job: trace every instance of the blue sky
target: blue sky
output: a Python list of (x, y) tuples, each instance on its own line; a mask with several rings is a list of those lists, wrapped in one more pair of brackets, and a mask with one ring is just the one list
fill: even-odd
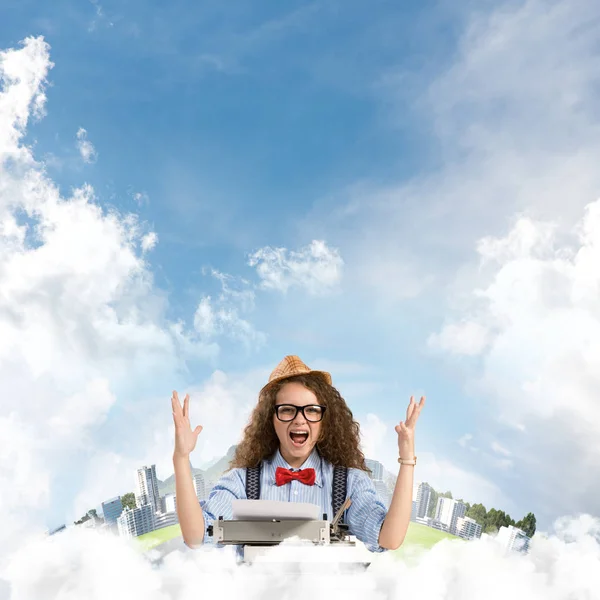
[[(32, 58), (14, 67), (21, 74), (38, 69), (42, 81), (26, 86), (32, 100), (45, 84), (45, 114), (18, 124), (9, 108), (19, 105), (16, 83), (5, 79), (4, 124), (15, 123), (20, 135), (6, 143), (1, 165), (9, 183), (0, 193), (2, 217), (30, 227), (22, 243), (4, 246), (5, 282), (6, 296), (2, 311), (23, 316), (3, 324), (11, 333), (1, 352), (5, 396), (34, 397), (35, 412), (23, 400), (9, 429), (21, 429), (44, 492), (29, 509), (49, 526), (77, 517), (106, 498), (133, 490), (133, 468), (154, 462), (162, 478), (171, 474), (172, 432), (170, 390), (192, 391), (192, 418), (206, 427), (192, 463), (201, 465), (234, 444), (266, 375), (285, 354), (298, 354), (313, 368), (327, 368), (365, 430), (365, 450), (395, 469), (395, 424), (402, 419), (411, 393), (429, 398), (417, 431), (418, 480), (509, 512), (516, 520), (533, 510), (544, 529), (562, 515), (593, 511), (597, 490), (586, 474), (599, 463), (594, 440), (600, 424), (597, 405), (593, 333), (600, 321), (594, 295), (595, 203), (599, 192), (594, 27), (580, 31), (599, 12), (593, 3), (488, 3), (298, 2), (159, 3), (155, 2), (3, 2), (0, 21), (0, 50)], [(35, 201), (26, 185), (28, 171), (44, 174), (44, 190)], [(10, 152), (28, 146), (36, 165)], [(61, 210), (52, 207), (52, 186), (61, 193)], [(39, 222), (56, 234), (51, 240), (34, 229)], [(72, 191), (88, 184), (88, 196), (79, 202)], [(582, 461), (575, 470), (568, 459), (575, 451)], [(558, 499), (553, 494), (559, 484), (570, 490)], [(30, 35), (42, 41), (21, 44)]]

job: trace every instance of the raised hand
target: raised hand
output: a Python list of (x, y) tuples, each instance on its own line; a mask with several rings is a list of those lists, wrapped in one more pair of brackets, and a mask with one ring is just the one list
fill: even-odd
[(175, 445), (174, 456), (181, 457), (188, 457), (195, 448), (198, 436), (203, 428), (199, 425), (192, 431), (189, 418), (189, 393), (185, 396), (182, 409), (177, 392), (173, 390), (172, 403), (173, 418), (175, 426)]
[(411, 396), (409, 405), (407, 409), (406, 417), (406, 421), (402, 421), (394, 428), (398, 435), (398, 445), (401, 458), (411, 459), (414, 454), (414, 434), (416, 423), (421, 411), (425, 404), (425, 397), (421, 397), (420, 402), (416, 403), (413, 396)]

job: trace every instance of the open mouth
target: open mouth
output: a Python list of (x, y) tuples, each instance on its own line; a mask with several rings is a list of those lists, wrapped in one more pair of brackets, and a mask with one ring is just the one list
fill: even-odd
[(308, 438), (308, 432), (290, 432), (290, 436), (292, 443), (295, 447), (302, 447), (306, 442)]

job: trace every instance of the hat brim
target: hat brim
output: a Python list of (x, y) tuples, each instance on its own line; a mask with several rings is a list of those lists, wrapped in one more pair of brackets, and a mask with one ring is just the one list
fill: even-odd
[(273, 379), (266, 384), (261, 390), (260, 395), (269, 388), (277, 383), (282, 381), (288, 379), (304, 375), (316, 375), (319, 377), (323, 378), (328, 385), (332, 385), (332, 379), (330, 373), (323, 371), (313, 370), (303, 373), (298, 373), (279, 376)]

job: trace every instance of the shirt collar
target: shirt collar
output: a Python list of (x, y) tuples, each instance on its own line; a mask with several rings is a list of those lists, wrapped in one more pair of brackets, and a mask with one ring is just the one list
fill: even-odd
[(302, 469), (311, 468), (315, 469), (315, 484), (319, 487), (323, 487), (322, 470), (322, 460), (316, 448), (315, 447), (301, 467), (297, 468), (292, 468), (283, 457), (279, 449), (275, 453), (268, 462), (270, 465), (269, 482), (271, 485), (275, 485), (275, 474), (277, 467), (288, 469), (295, 471)]

